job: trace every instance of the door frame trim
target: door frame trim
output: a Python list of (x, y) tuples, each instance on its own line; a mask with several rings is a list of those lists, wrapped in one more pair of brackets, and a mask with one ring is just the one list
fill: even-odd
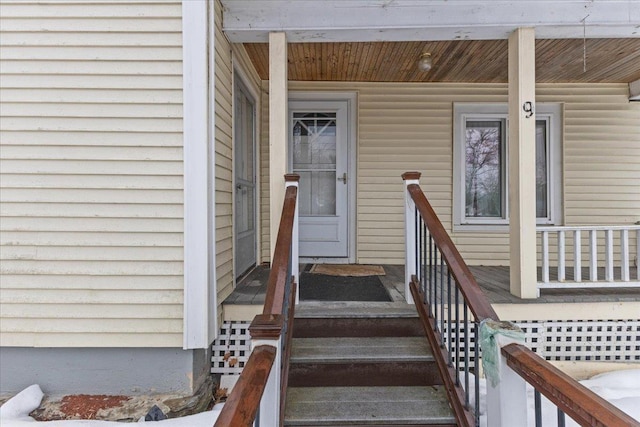
[[(233, 124), (232, 141), (232, 195), (232, 225), (233, 257), (232, 270), (234, 286), (237, 284), (238, 275), (236, 263), (236, 249), (237, 237), (235, 219), (236, 221), (235, 184), (235, 148), (236, 144), (235, 131), (235, 99), (236, 91), (241, 89), (237, 87), (236, 83), (237, 79), (246, 91), (248, 96), (252, 99), (254, 108), (253, 133), (254, 133), (253, 142), (254, 177), (255, 183), (254, 203), (255, 251), (255, 265), (259, 265), (261, 258), (261, 239), (260, 196), (261, 192), (260, 179), (260, 168), (259, 147), (260, 125), (259, 123), (261, 107), (259, 94), (252, 85), (247, 82), (251, 81), (247, 73), (241, 64), (237, 60), (233, 62), (232, 87), (232, 120)], [(236, 57), (232, 52), (232, 58)]]
[[(357, 245), (356, 221), (357, 215), (357, 141), (357, 114), (358, 92), (354, 91), (307, 91), (289, 90), (288, 95), (288, 102), (293, 101), (347, 101), (347, 120), (349, 128), (348, 131), (347, 150), (348, 194), (347, 222), (349, 230), (347, 238), (348, 258), (300, 258), (301, 262), (323, 262), (339, 264), (344, 263), (356, 263)], [(286, 142), (290, 145), (290, 140)]]

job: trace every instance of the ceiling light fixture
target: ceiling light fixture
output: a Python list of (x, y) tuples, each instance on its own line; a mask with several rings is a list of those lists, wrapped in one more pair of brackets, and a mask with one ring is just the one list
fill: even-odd
[(432, 58), (430, 53), (422, 53), (417, 62), (418, 69), (423, 72), (428, 72), (432, 67)]

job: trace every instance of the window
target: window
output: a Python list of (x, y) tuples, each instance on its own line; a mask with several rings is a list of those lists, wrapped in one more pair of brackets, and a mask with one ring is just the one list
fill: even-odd
[[(469, 229), (479, 226), (485, 231), (487, 225), (503, 226), (509, 223), (508, 204), (508, 113), (506, 104), (454, 104), (454, 222), (456, 226)], [(538, 104), (536, 118), (536, 214), (539, 224), (554, 224), (559, 220), (560, 196), (560, 105)]]

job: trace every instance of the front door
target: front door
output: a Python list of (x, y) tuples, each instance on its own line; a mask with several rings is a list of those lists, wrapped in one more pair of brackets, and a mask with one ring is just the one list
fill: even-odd
[(349, 199), (348, 142), (348, 101), (289, 101), (290, 136), (290, 170), (300, 175), (299, 192), (299, 253), (302, 258), (347, 258), (349, 254), (349, 234), (348, 225)]
[(255, 161), (255, 105), (247, 90), (240, 81), (236, 78), (234, 102), (234, 160), (235, 188), (234, 192), (235, 206), (235, 251), (236, 277), (241, 275), (256, 264), (257, 239), (256, 230), (256, 184)]

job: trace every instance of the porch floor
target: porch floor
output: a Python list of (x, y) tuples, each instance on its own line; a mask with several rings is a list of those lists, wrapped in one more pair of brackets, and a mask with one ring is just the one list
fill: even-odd
[[(594, 288), (572, 289), (542, 289), (540, 299), (521, 299), (511, 294), (509, 290), (509, 267), (501, 266), (470, 266), (472, 273), (492, 304), (530, 304), (553, 303), (581, 303), (640, 301), (640, 288)], [(258, 266), (241, 279), (233, 293), (225, 300), (223, 304), (238, 305), (264, 305), (269, 269), (263, 266)], [(394, 302), (404, 301), (404, 265), (382, 265), (387, 275), (379, 276)], [(550, 276), (553, 281), (557, 276), (555, 271), (551, 271)], [(636, 274), (633, 270), (631, 280), (636, 280)], [(300, 271), (305, 271), (305, 265), (300, 265)], [(584, 271), (582, 277), (588, 277), (588, 272)]]

